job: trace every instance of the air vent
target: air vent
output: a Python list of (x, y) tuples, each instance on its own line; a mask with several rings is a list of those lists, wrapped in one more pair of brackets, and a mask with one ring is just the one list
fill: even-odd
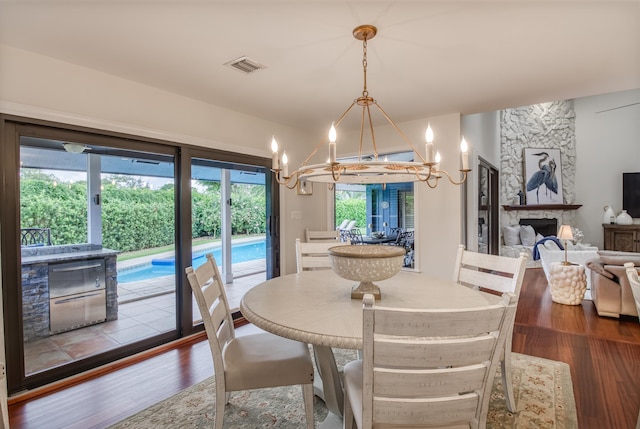
[(246, 57), (241, 57), (224, 64), (227, 66), (242, 72), (248, 74), (261, 70), (265, 68), (265, 66), (254, 61)]

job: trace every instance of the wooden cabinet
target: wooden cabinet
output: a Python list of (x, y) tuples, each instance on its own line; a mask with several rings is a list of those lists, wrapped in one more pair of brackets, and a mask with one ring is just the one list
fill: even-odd
[(609, 224), (604, 224), (604, 250), (611, 250), (629, 252), (640, 252), (640, 224), (625, 225)]

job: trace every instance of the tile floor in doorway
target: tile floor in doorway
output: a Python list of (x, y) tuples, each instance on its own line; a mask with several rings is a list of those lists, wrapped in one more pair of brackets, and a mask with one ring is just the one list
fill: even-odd
[[(44, 339), (25, 344), (25, 373), (30, 374), (76, 360), (173, 329), (175, 325), (175, 294), (173, 290), (173, 277), (170, 277), (170, 286), (159, 284), (163, 282), (156, 282), (152, 289), (143, 284), (136, 288), (128, 284), (121, 289), (119, 284), (120, 301), (117, 320), (98, 324), (55, 335)], [(236, 272), (234, 266), (234, 272), (237, 276), (231, 284), (226, 285), (227, 295), (231, 309), (237, 309), (245, 291), (266, 279), (265, 271), (249, 274), (252, 268), (244, 267), (242, 272)], [(264, 270), (264, 260), (262, 260), (262, 270)], [(194, 301), (194, 311), (198, 309)]]

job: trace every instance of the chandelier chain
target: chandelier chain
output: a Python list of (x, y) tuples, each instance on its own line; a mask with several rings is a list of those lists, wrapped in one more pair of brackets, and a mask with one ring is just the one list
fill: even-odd
[(367, 42), (366, 35), (363, 41), (363, 59), (362, 61), (363, 69), (364, 83), (363, 92), (362, 94), (364, 98), (368, 97), (367, 82), (367, 64), (368, 66), (367, 59)]

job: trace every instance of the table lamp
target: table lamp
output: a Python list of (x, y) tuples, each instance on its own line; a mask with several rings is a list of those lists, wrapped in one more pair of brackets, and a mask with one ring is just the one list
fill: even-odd
[(568, 262), (567, 257), (567, 241), (573, 240), (573, 235), (572, 230), (570, 225), (561, 225), (561, 226), (558, 232), (557, 238), (564, 241), (565, 259), (563, 263), (562, 261), (562, 265), (572, 265), (572, 263)]

